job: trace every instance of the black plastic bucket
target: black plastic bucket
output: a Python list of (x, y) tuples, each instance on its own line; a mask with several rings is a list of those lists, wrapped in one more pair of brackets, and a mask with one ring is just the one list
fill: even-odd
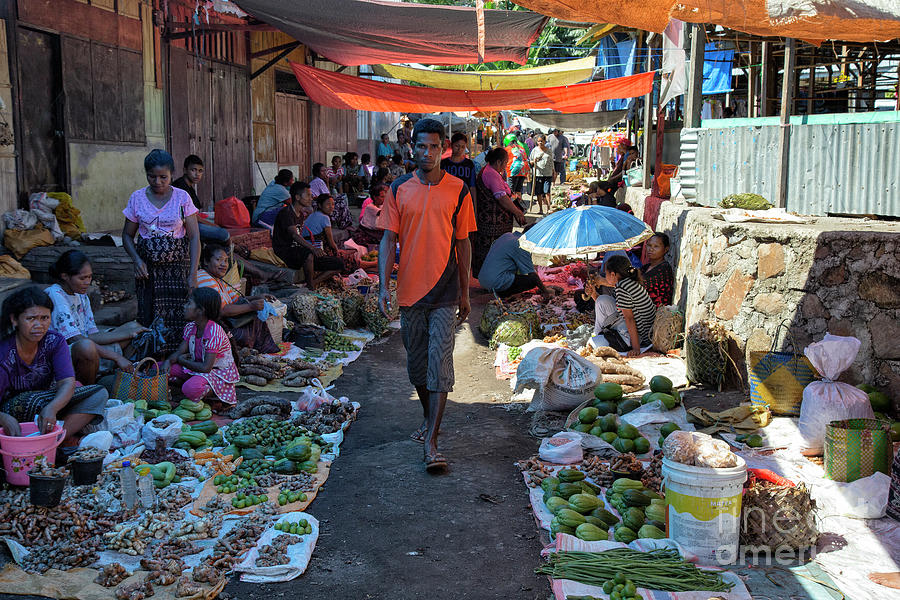
[(30, 503), (37, 506), (54, 507), (60, 503), (62, 493), (66, 482), (66, 478), (54, 477), (49, 477), (29, 474), (30, 486)]
[(103, 467), (103, 458), (99, 458), (91, 461), (72, 461), (69, 465), (72, 472), (74, 485), (78, 486), (83, 485), (90, 485), (95, 484)]

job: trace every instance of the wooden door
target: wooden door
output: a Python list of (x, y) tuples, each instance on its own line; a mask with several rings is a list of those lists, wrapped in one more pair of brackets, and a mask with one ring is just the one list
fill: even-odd
[(295, 174), (297, 179), (308, 179), (311, 175), (311, 168), (309, 152), (309, 121), (308, 100), (290, 94), (276, 93), (275, 99), (276, 143), (278, 166), (298, 166), (300, 172)]
[(18, 141), (22, 159), (22, 191), (27, 194), (38, 191), (66, 191), (67, 181), (66, 153), (64, 131), (64, 97), (62, 88), (60, 43), (59, 36), (20, 27), (17, 32), (19, 80), (18, 101), (22, 123), (23, 139)]

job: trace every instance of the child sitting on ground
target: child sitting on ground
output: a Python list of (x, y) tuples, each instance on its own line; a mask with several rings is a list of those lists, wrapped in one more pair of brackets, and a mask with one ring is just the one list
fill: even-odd
[(217, 291), (211, 288), (195, 288), (184, 307), (184, 315), (187, 322), (183, 331), (183, 340), (177, 350), (164, 361), (162, 369), (169, 371), (171, 382), (183, 382), (182, 391), (189, 400), (200, 401), (212, 391), (220, 402), (231, 405), (236, 403), (235, 385), (239, 380), (239, 374), (228, 335), (218, 321), (221, 308), (221, 299)]

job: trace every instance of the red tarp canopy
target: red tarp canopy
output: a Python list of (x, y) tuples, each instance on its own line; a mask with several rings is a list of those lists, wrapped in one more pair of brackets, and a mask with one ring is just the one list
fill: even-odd
[[(286, 33), (318, 54), (338, 64), (351, 65), (416, 62), (425, 64), (452, 65), (478, 62), (478, 29), (475, 9), (471, 7), (432, 5), (381, 0), (237, 0), (237, 4), (250, 15)], [(542, 15), (526, 11), (484, 10), (485, 43), (484, 62), (507, 60), (523, 64), (527, 61), (529, 47), (538, 37), (548, 18)]]
[(654, 73), (652, 72), (595, 82), (556, 87), (512, 90), (472, 91), (417, 87), (380, 82), (319, 69), (291, 62), (294, 73), (307, 95), (316, 103), (334, 108), (371, 111), (424, 113), (451, 111), (472, 112), (523, 109), (551, 109), (565, 113), (594, 112), (597, 103), (605, 100), (630, 98), (647, 94), (652, 88)]

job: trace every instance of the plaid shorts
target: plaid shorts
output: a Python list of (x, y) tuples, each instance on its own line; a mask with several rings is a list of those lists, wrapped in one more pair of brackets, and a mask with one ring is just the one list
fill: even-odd
[(435, 308), (413, 307), (401, 307), (400, 311), (403, 342), (407, 353), (407, 366), (410, 382), (415, 386), (426, 386), (429, 392), (446, 393), (452, 391), (455, 381), (453, 359), (457, 313), (457, 306)]

